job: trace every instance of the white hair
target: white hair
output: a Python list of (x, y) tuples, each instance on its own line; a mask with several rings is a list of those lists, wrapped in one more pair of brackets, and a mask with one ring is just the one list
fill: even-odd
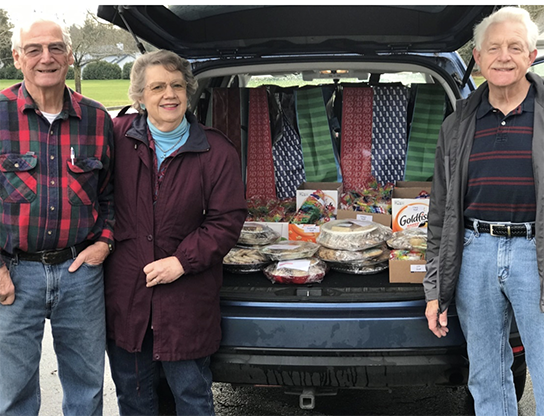
[(69, 50), (71, 50), (72, 43), (70, 33), (68, 27), (54, 20), (39, 17), (32, 20), (28, 20), (23, 22), (20, 22), (17, 26), (13, 28), (13, 32), (11, 41), (12, 43), (12, 50), (16, 50), (20, 51), (22, 46), (21, 41), (21, 37), (22, 33), (30, 30), (32, 26), (36, 23), (45, 22), (50, 22), (55, 24), (61, 29), (63, 40)]
[(484, 40), (487, 29), (493, 24), (507, 21), (520, 22), (525, 26), (527, 34), (527, 38), (526, 40), (528, 49), (532, 52), (536, 49), (537, 40), (539, 35), (539, 30), (537, 24), (532, 20), (528, 11), (519, 7), (504, 7), (495, 12), (484, 19), (474, 27), (474, 41), (476, 50), (481, 51), (482, 44)]

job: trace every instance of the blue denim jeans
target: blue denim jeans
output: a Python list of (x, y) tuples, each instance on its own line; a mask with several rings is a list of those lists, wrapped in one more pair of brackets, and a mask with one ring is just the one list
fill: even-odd
[(523, 237), (506, 238), (476, 233), (472, 230), (465, 230), (465, 244), (462, 260), (462, 265), (456, 295), (457, 310), (463, 332), (467, 340), (469, 360), (469, 389), (474, 398), (476, 415), (489, 416), (516, 416), (518, 412), (512, 372), (513, 355), (509, 342), (509, 336), (512, 317), (515, 317), (525, 350), (527, 363), (533, 384), (537, 415), (544, 415), (544, 362), (542, 355), (544, 344), (544, 314), (539, 309), (540, 295), (540, 281), (537, 265), (535, 239)]
[(58, 374), (64, 392), (62, 408), (64, 415), (102, 415), (105, 350), (105, 311), (102, 266), (83, 265), (74, 273), (67, 272), (72, 260), (56, 265), (44, 265), (38, 262), (12, 260), (8, 265), (15, 290), (15, 302), (11, 305), (0, 305), (0, 415), (38, 415), (40, 404), (39, 367), (45, 319), (50, 319), (58, 368)]
[(115, 383), (119, 409), (121, 416), (145, 416), (158, 415), (159, 409), (158, 389), (160, 374), (162, 368), (175, 400), (177, 415), (195, 416), (200, 415), (215, 416), (212, 389), (212, 376), (209, 366), (211, 357), (206, 357), (194, 360), (166, 361), (152, 361), (153, 345), (152, 330), (148, 329), (143, 342), (141, 353), (131, 353), (115, 345), (113, 340), (108, 339), (107, 348), (111, 369), (112, 377)]

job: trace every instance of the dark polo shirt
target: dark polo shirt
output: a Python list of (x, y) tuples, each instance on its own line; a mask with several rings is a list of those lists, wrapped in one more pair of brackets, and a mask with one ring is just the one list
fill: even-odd
[(535, 220), (536, 204), (532, 163), (532, 146), (535, 90), (531, 85), (525, 100), (515, 109), (505, 116), (500, 110), (493, 108), (489, 102), (487, 93), (483, 98), (477, 113), (475, 137), (469, 162), (469, 180), (465, 202), (464, 216), (492, 222), (531, 222)]

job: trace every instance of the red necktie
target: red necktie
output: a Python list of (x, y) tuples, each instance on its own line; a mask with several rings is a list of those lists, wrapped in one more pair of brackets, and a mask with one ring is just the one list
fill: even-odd
[(274, 164), (272, 152), (272, 147), (268, 104), (266, 88), (251, 88), (249, 91), (249, 109), (248, 122), (247, 177), (246, 198), (250, 198), (256, 196), (272, 199), (276, 199), (276, 192), (274, 174)]
[(373, 106), (373, 90), (369, 87), (343, 87), (342, 117), (341, 158), (342, 175), (344, 192), (364, 189), (371, 179), (372, 155), (372, 128)]

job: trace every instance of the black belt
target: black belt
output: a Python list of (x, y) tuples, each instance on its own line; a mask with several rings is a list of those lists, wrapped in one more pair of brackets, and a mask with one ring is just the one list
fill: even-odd
[(17, 258), (20, 260), (40, 262), (44, 264), (53, 265), (62, 263), (68, 260), (73, 259), (81, 252), (94, 242), (88, 240), (83, 242), (61, 250), (43, 251), (33, 253), (21, 251), (17, 251), (13, 254), (7, 252), (2, 249), (2, 254), (10, 258)]
[[(493, 224), (481, 222), (478, 222), (476, 228), (474, 222), (470, 220), (465, 220), (465, 228), (474, 230), (480, 233), (489, 233), (493, 236), (516, 237), (527, 237), (527, 228), (524, 224), (510, 225), (506, 224), (506, 225)], [(535, 234), (535, 228), (534, 224), (531, 224), (531, 232), (533, 237)]]

